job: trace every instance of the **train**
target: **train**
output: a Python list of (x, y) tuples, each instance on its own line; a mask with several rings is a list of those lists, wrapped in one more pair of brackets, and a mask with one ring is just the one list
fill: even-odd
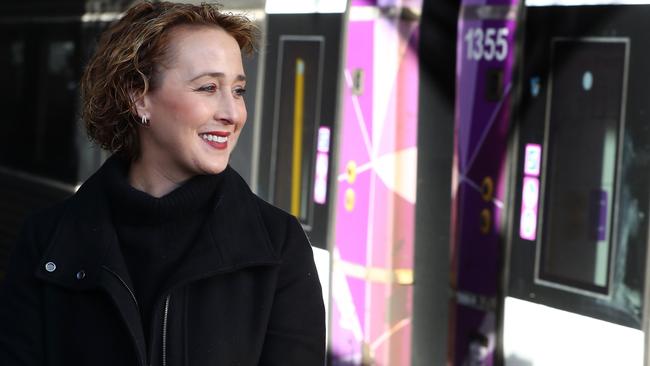
[[(650, 365), (648, 331), (650, 311), (649, 250), (650, 182), (649, 37), (650, 4), (640, 0), (358, 0), (312, 1), (222, 1), (225, 10), (249, 15), (263, 33), (257, 54), (244, 59), (248, 82), (247, 104), (249, 120), (230, 162), (259, 196), (297, 217), (312, 242), (328, 316), (328, 365), (459, 365)], [(62, 1), (24, 0), (0, 5), (0, 107), (3, 112), (0, 139), (0, 282), (23, 220), (29, 213), (68, 197), (109, 155), (90, 144), (80, 124), (78, 81), (99, 34), (128, 7), (128, 1), (86, 0)]]

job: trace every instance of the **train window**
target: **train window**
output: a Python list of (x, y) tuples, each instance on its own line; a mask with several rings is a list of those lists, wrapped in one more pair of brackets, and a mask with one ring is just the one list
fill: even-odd
[(276, 175), (273, 184), (273, 202), (300, 218), (302, 223), (311, 227), (313, 206), (312, 194), (313, 178), (315, 168), (316, 140), (319, 125), (321, 80), (322, 76), (324, 43), (322, 37), (312, 36), (283, 36), (280, 40), (280, 47), (276, 101), (276, 114), (274, 122), (275, 150), (274, 162)]
[(615, 205), (617, 192), (617, 162), (620, 158), (619, 147), (627, 61), (627, 43), (619, 39), (558, 39), (552, 40), (551, 69), (547, 99), (545, 138), (546, 153), (543, 173), (541, 231), (536, 258), (536, 283), (589, 294), (609, 295), (612, 272), (612, 258), (616, 243), (614, 234), (616, 223)]
[(69, 184), (78, 184), (77, 147), (77, 114), (78, 50), (71, 30), (55, 28), (47, 38), (34, 29), (22, 28), (4, 32), (0, 38), (0, 81), (4, 87), (0, 92), (0, 107), (3, 111), (3, 124), (6, 132), (0, 135), (0, 166), (32, 175), (42, 177)]
[(27, 107), (23, 97), (25, 91), (26, 81), (25, 73), (27, 68), (25, 62), (27, 57), (25, 49), (27, 44), (24, 39), (15, 36), (10, 38), (4, 38), (0, 44), (0, 83), (4, 86), (0, 91), (0, 107), (3, 111), (3, 132), (0, 136), (0, 164), (4, 165), (8, 165), (12, 163), (21, 156), (27, 153), (25, 144), (9, 144), (15, 136), (10, 136), (11, 132), (15, 132), (17, 136), (22, 136), (26, 133), (22, 119), (21, 111), (25, 111)]

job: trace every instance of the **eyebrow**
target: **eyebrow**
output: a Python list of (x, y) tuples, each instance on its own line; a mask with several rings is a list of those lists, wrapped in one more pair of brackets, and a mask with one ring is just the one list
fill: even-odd
[[(205, 76), (209, 76), (214, 78), (218, 78), (222, 79), (226, 77), (226, 75), (222, 72), (203, 72), (189, 80), (191, 82), (196, 80)], [(235, 77), (236, 82), (237, 81), (246, 81), (246, 79), (245, 75), (240, 74)]]

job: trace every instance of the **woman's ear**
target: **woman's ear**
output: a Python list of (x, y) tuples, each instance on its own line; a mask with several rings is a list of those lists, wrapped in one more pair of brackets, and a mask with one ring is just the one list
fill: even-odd
[(134, 110), (132, 112), (139, 118), (145, 117), (146, 119), (150, 118), (148, 97), (145, 93), (133, 91), (129, 93), (131, 98), (132, 106)]

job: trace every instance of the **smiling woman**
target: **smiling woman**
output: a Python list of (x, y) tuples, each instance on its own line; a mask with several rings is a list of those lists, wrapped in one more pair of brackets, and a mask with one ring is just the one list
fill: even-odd
[(31, 217), (18, 242), (0, 292), (0, 365), (29, 365), (324, 365), (325, 323), (321, 289), (309, 242), (296, 218), (257, 198), (228, 163), (247, 117), (244, 95), (247, 84), (240, 51), (253, 51), (256, 29), (246, 18), (224, 13), (214, 6), (142, 2), (128, 9), (123, 18), (106, 30), (82, 78), (83, 117), (90, 139), (114, 154), (71, 198)]
[[(162, 196), (196, 174), (218, 174), (226, 168), (231, 153), (246, 119), (246, 109), (244, 100), (245, 80), (240, 51), (236, 40), (221, 28), (212, 27), (178, 26), (170, 35), (168, 41), (168, 60), (159, 68), (155, 87), (134, 101), (137, 115), (150, 122), (140, 133), (141, 156), (131, 164), (130, 179), (133, 186), (141, 190), (153, 189), (152, 195)], [(162, 185), (155, 185), (160, 177)]]

